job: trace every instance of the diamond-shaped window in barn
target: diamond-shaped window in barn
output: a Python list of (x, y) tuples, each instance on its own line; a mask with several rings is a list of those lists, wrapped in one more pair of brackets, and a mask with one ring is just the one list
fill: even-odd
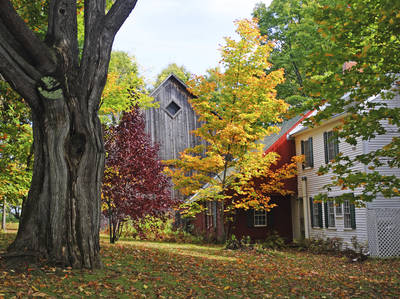
[(172, 118), (176, 117), (178, 113), (181, 109), (181, 107), (173, 101), (172, 100), (166, 108), (166, 110), (168, 113)]

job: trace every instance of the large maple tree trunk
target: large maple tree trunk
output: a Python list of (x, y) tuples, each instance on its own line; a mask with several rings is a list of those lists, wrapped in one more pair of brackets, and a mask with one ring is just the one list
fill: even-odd
[(82, 112), (71, 110), (65, 105), (66, 101), (59, 99), (51, 100), (40, 115), (33, 114), (34, 148), (34, 169), (32, 183), (28, 198), (23, 205), (20, 227), (16, 239), (9, 249), (9, 256), (27, 256), (32, 255), (46, 258), (50, 261), (58, 264), (89, 268), (100, 266), (99, 251), (100, 197), (104, 155), (101, 126), (97, 116), (91, 115), (86, 115)]
[(9, 0), (0, 0), (0, 72), (15, 90), (24, 98), (31, 108), (34, 140), (34, 166), (32, 182), (28, 197), (23, 204), (21, 219), (17, 237), (8, 250), (8, 257), (30, 257), (45, 258), (51, 263), (78, 268), (97, 268), (101, 266), (99, 251), (99, 238), (101, 199), (101, 186), (104, 164), (104, 150), (101, 125), (97, 115), (100, 104), (101, 94), (105, 85), (113, 40), (117, 32), (136, 4), (137, 0), (117, 0), (106, 13), (106, 0), (84, 0), (85, 37), (83, 51), (79, 51), (77, 29), (77, 0), (49, 0), (48, 27), (45, 40), (40, 40), (27, 26), (25, 22), (17, 13)]

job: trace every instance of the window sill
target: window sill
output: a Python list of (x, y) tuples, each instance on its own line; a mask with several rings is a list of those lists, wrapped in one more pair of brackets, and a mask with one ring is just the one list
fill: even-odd
[(335, 227), (329, 227), (327, 228), (328, 230), (337, 231), (337, 228)]
[(255, 225), (252, 227), (256, 228), (260, 228), (267, 227), (267, 225)]
[(343, 231), (353, 231), (357, 229), (349, 228), (344, 228)]
[(315, 167), (308, 166), (306, 167), (301, 168), (304, 170), (310, 170), (314, 168)]

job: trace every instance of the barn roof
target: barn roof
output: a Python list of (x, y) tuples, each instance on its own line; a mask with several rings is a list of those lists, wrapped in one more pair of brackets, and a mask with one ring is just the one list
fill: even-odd
[(173, 73), (171, 73), (168, 77), (153, 90), (150, 94), (151, 97), (153, 97), (158, 94), (158, 92), (169, 82), (167, 81), (172, 81), (176, 82), (179, 87), (189, 95), (189, 96), (194, 97), (194, 95), (193, 94), (189, 92), (188, 87), (186, 84)]
[(288, 133), (288, 131), (292, 129), (298, 122), (304, 118), (304, 116), (300, 115), (298, 115), (290, 119), (286, 120), (277, 126), (281, 129), (280, 130), (278, 134), (272, 134), (268, 136), (265, 137), (262, 142), (264, 145), (264, 151), (266, 151), (276, 142), (282, 137)]

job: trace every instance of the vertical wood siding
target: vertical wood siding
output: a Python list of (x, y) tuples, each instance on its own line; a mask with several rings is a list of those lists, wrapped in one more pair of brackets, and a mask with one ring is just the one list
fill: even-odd
[[(159, 154), (159, 159), (164, 160), (175, 159), (179, 158), (179, 153), (189, 147), (193, 147), (201, 143), (199, 138), (195, 137), (191, 132), (199, 127), (198, 119), (188, 100), (193, 96), (187, 91), (187, 87), (172, 75), (167, 79), (150, 95), (154, 97), (154, 101), (159, 103), (159, 108), (152, 108), (144, 111), (146, 124), (146, 131), (151, 137), (153, 144), (157, 143), (160, 147)], [(181, 108), (173, 118), (165, 109), (173, 101)], [(181, 196), (172, 188), (172, 196)]]

